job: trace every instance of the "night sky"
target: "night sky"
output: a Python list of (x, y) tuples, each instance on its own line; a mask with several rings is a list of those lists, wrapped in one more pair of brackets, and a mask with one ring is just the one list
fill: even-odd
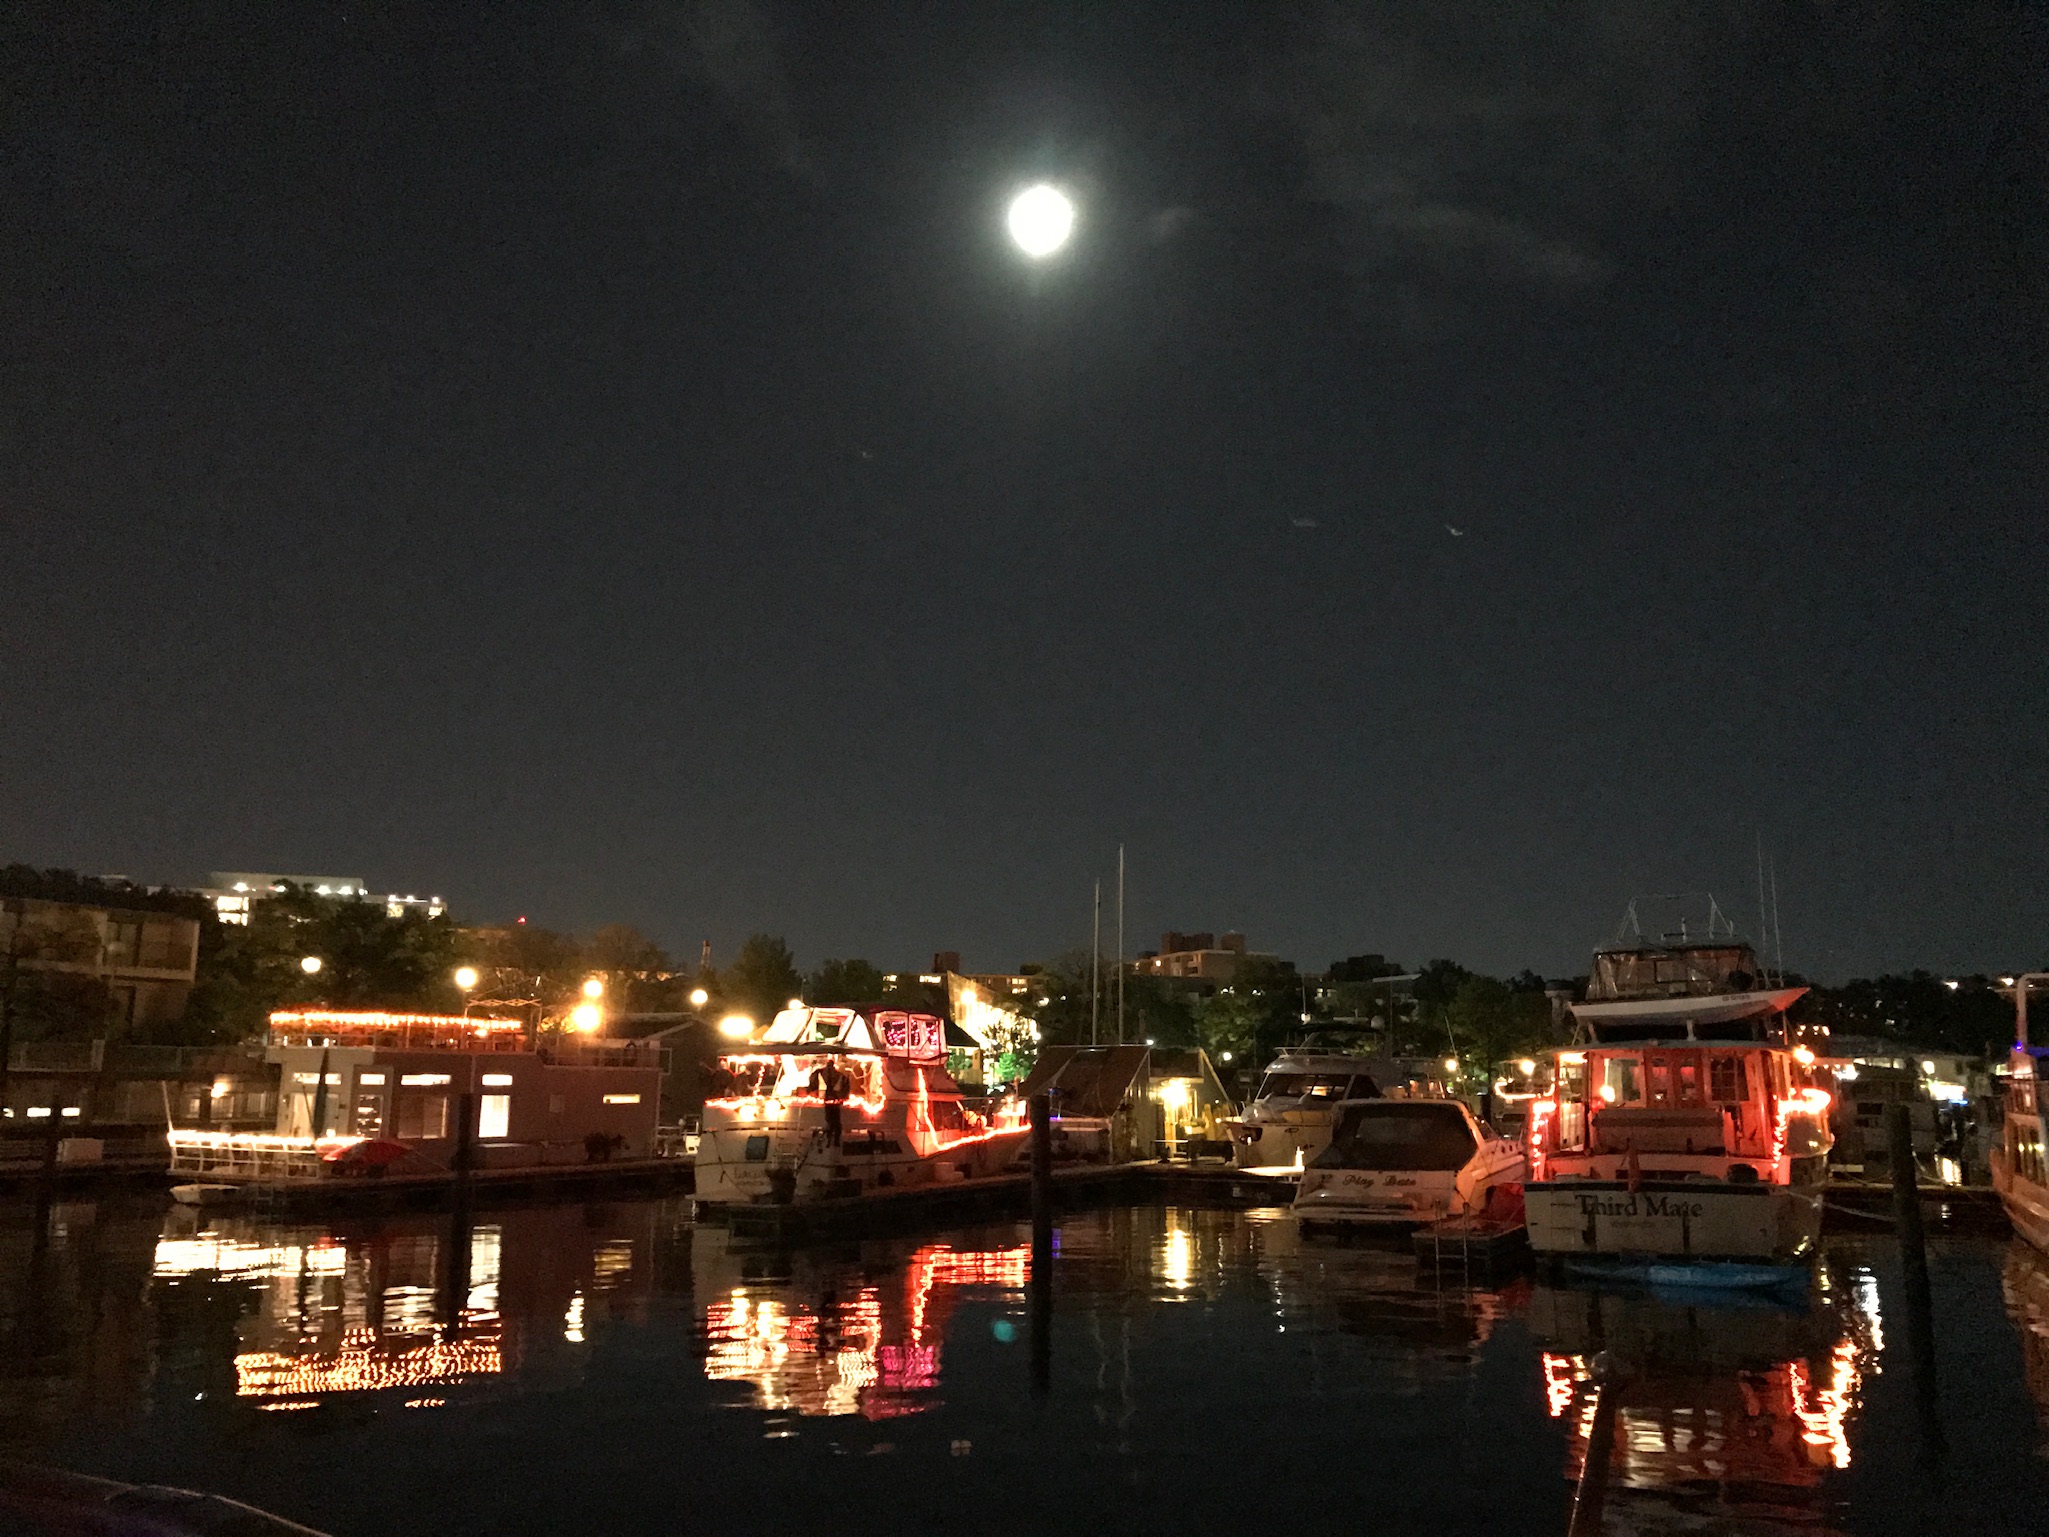
[[(189, 883), (228, 867), (336, 873), (563, 927), (630, 920), (687, 957), (766, 928), (798, 951), (921, 966), (938, 947), (992, 970), (1086, 943), (1090, 884), (1129, 845), (1132, 948), (1171, 928), (1231, 929), (1313, 967), (1357, 951), (1570, 973), (1639, 891), (1712, 890), (1749, 923), (1759, 839), (1776, 860), (1787, 963), (1828, 980), (1899, 966), (1983, 969), (2049, 960), (2049, 10), (2015, 3), (1009, 4), (628, 0), (472, 5), (17, 3), (0, 12), (0, 830), (0, 858)], [(1081, 203), (1075, 244), (1036, 267), (1005, 240), (1007, 197), (1043, 176)]]

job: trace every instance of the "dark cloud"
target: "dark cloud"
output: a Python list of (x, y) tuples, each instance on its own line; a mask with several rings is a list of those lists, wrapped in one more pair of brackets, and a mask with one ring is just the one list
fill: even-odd
[(1614, 271), (1603, 233), (1618, 206), (1652, 195), (1669, 177), (1672, 148), (1690, 133), (1701, 64), (1741, 31), (1744, 6), (1700, 6), (1629, 0), (1574, 7), (1505, 6), (1473, 0), (1417, 8), (1394, 0), (1347, 0), (1310, 11), (1265, 84), (1266, 105), (1298, 135), (1306, 173), (1304, 194), (1339, 215), (1338, 238), (1351, 269), (1368, 286), (1401, 289), (1483, 277), (1569, 292), (1597, 286)]

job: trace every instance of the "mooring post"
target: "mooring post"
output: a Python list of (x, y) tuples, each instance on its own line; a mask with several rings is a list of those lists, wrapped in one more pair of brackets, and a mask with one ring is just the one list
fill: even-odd
[(1894, 1215), (1905, 1292), (1911, 1372), (1920, 1423), (1923, 1457), (1932, 1461), (1943, 1456), (1944, 1442), (1938, 1419), (1931, 1294), (1909, 1105), (1895, 1102), (1885, 1107)]
[(1050, 1340), (1052, 1301), (1052, 1178), (1050, 1098), (1042, 1092), (1029, 1099), (1031, 1163), (1032, 1251), (1029, 1292), (1031, 1373), (1034, 1390), (1044, 1391), (1050, 1384)]
[(1580, 1478), (1568, 1527), (1568, 1537), (1597, 1537), (1602, 1529), (1602, 1514), (1613, 1451), (1615, 1419), (1620, 1389), (1613, 1379), (1606, 1353), (1595, 1356), (1590, 1371), (1595, 1384), (1595, 1406)]
[(452, 1164), (458, 1191), (466, 1194), (469, 1184), (474, 1148), (477, 1108), (476, 1096), (467, 1090), (456, 1095), (457, 1119)]

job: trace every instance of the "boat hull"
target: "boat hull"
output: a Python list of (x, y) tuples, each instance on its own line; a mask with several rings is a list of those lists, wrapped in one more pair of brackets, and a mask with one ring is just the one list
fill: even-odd
[(1689, 1261), (1714, 1260), (1782, 1264), (1810, 1257), (1819, 1239), (1823, 1204), (1821, 1187), (1646, 1179), (1633, 1191), (1627, 1182), (1582, 1180), (1535, 1183), (1525, 1186), (1525, 1207), (1532, 1249), (1542, 1256), (1659, 1258)]
[(2037, 1249), (2049, 1254), (2049, 1188), (2014, 1171), (2003, 1149), (1994, 1149), (1990, 1158), (1994, 1186), (2014, 1230)]

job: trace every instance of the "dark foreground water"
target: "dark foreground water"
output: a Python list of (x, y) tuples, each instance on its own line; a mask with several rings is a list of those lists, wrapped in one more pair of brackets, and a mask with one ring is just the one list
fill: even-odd
[(1888, 1241), (1833, 1242), (1805, 1307), (1748, 1307), (1518, 1282), (1498, 1289), (1439, 1288), (1400, 1250), (1304, 1243), (1283, 1213), (1116, 1208), (1063, 1218), (1049, 1331), (1034, 1341), (1027, 1228), (1003, 1224), (794, 1252), (742, 1247), (689, 1223), (685, 1201), (615, 1202), (479, 1213), (467, 1228), (430, 1216), (309, 1224), (199, 1215), (136, 1200), (57, 1205), (39, 1247), (26, 1212), (0, 1222), (0, 1431), (8, 1457), (228, 1494), (344, 1537), (597, 1533), (1244, 1532), (1564, 1533), (1592, 1405), (1586, 1362), (1606, 1350), (1620, 1394), (1609, 1532), (2049, 1533), (2049, 1268), (2016, 1245), (1956, 1240), (1932, 1250), (1937, 1374), (1933, 1412), (1917, 1392), (1897, 1269)]

